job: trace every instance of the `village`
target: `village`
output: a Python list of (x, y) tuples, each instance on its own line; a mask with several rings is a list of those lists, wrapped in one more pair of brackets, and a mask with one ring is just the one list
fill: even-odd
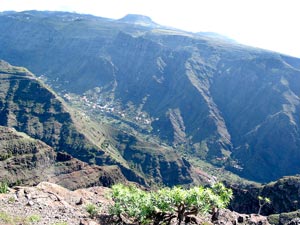
[(126, 108), (121, 105), (121, 103), (112, 100), (104, 97), (100, 95), (99, 97), (95, 98), (95, 96), (91, 97), (86, 95), (79, 96), (72, 94), (68, 93), (63, 95), (65, 101), (70, 102), (73, 104), (79, 104), (83, 106), (89, 112), (93, 111), (93, 114), (103, 114), (115, 118), (125, 121), (134, 123), (142, 128), (147, 128), (151, 127), (151, 124), (154, 119), (150, 117), (147, 113), (140, 110), (135, 109), (131, 106)]

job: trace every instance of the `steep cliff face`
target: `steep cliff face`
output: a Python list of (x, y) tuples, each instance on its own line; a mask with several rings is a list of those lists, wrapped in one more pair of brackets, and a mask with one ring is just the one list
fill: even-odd
[[(299, 96), (299, 87), (296, 88), (294, 82), (299, 84), (300, 78), (299, 70), (288, 64), (280, 57), (268, 54), (264, 54), (251, 60), (247, 59), (234, 59), (230, 66), (222, 69), (228, 72), (218, 74), (215, 78), (212, 90), (217, 103), (224, 116), (229, 131), (232, 137), (232, 143), (234, 147), (232, 156), (239, 161), (244, 170), (237, 172), (251, 179), (261, 181), (265, 181), (267, 176), (275, 180), (278, 176), (289, 175), (299, 172), (299, 159), (300, 155), (299, 148), (300, 139), (299, 126), (299, 105), (300, 101)], [(226, 62), (220, 64), (220, 68), (225, 66)]]
[[(170, 143), (185, 143), (189, 137), (192, 142), (207, 142), (210, 157), (218, 157), (222, 155), (221, 148), (230, 149), (230, 136), (227, 131), (224, 122), (209, 93), (206, 81), (199, 80), (199, 72), (195, 69), (201, 66), (191, 58), (191, 53), (187, 51), (175, 51), (165, 46), (143, 37), (135, 38), (121, 32), (114, 41), (112, 46), (109, 51), (112, 56), (112, 60), (117, 69), (115, 74), (117, 82), (114, 96), (125, 104), (129, 101), (136, 105), (143, 104), (143, 109), (154, 117), (159, 118), (159, 120), (153, 122), (154, 133), (159, 134), (161, 138), (169, 140)], [(210, 73), (209, 68), (200, 68), (203, 72)]]
[[(117, 106), (124, 110), (131, 108), (137, 112), (142, 112), (149, 117), (147, 124), (151, 135), (155, 135), (170, 145), (183, 147), (191, 157), (199, 157), (219, 166), (223, 166), (246, 178), (263, 182), (274, 180), (282, 176), (300, 173), (299, 161), (300, 157), (299, 109), (300, 83), (299, 59), (240, 45), (232, 41), (215, 35), (194, 34), (158, 26), (135, 25), (135, 21), (146, 20), (141, 17), (128, 17), (123, 20), (113, 20), (69, 13), (28, 11), (28, 12), (4, 14), (0, 16), (0, 40), (2, 44), (0, 51), (1, 57), (15, 64), (25, 66), (43, 78), (57, 91), (63, 94), (75, 93), (81, 97), (97, 89), (96, 96), (90, 107), (100, 104), (102, 108), (108, 105)], [(70, 135), (65, 128), (63, 135)], [(135, 120), (136, 116), (129, 118)], [(104, 161), (110, 160), (99, 158)]]

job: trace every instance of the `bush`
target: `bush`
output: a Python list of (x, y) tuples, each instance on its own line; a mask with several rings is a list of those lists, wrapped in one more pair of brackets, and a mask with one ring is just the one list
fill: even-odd
[(52, 225), (68, 225), (67, 222), (57, 222), (59, 223), (55, 223)]
[(31, 223), (35, 223), (40, 221), (41, 219), (40, 215), (31, 215), (27, 217), (27, 221)]
[(98, 213), (98, 207), (95, 205), (90, 203), (90, 205), (89, 203), (86, 207), (86, 210), (89, 214), (91, 218), (94, 218)]
[(7, 182), (0, 182), (0, 193), (3, 193), (1, 194), (9, 192), (8, 191), (8, 187), (9, 189), (8, 184)]
[(16, 215), (11, 215), (5, 212), (1, 211), (0, 212), (0, 224), (15, 225), (20, 224), (24, 225), (28, 225), (37, 223), (41, 221), (41, 219), (40, 215), (30, 215), (27, 217), (20, 216)]
[(229, 203), (232, 197), (232, 191), (228, 189), (221, 183), (217, 183), (210, 188), (196, 187), (187, 190), (180, 187), (167, 188), (163, 188), (157, 191), (152, 191), (150, 192), (144, 191), (134, 186), (127, 186), (120, 184), (112, 186), (112, 191), (111, 195), (114, 203), (110, 208), (110, 213), (118, 217), (119, 221), (123, 221), (125, 218), (134, 222), (138, 222), (146, 225), (150, 221), (156, 224), (170, 223), (171, 220), (176, 218), (178, 223), (179, 224), (189, 216), (207, 213), (216, 213), (218, 209), (226, 207)]

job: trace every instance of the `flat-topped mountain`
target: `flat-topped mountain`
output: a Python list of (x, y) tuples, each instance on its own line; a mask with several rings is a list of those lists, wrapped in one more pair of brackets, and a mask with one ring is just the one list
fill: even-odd
[(14, 64), (27, 67), (40, 77), (71, 104), (85, 110), (85, 112), (100, 120), (107, 120), (117, 128), (125, 126), (135, 134), (142, 134), (138, 140), (160, 140), (155, 142), (172, 146), (173, 150), (193, 159), (204, 160), (226, 170), (233, 171), (243, 177), (260, 182), (270, 181), (285, 175), (300, 173), (300, 121), (299, 117), (300, 95), (300, 80), (299, 59), (277, 53), (241, 45), (228, 40), (161, 27), (137, 26), (124, 21), (150, 21), (146, 17), (133, 16), (125, 17), (122, 21), (95, 17), (88, 15), (26, 11), (19, 13), (8, 13), (0, 15), (0, 57)]
[(145, 26), (153, 28), (155, 27), (159, 27), (159, 25), (157, 23), (153, 22), (151, 18), (147, 16), (135, 14), (129, 14), (117, 21), (122, 22), (136, 25)]

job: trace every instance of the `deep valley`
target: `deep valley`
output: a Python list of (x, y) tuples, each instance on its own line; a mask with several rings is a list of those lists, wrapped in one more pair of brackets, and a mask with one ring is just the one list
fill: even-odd
[(162, 186), (172, 187), (178, 185), (188, 188), (199, 184), (204, 185), (222, 181), (233, 190), (234, 197), (228, 208), (241, 213), (256, 213), (260, 204), (259, 196), (268, 197), (273, 203), (261, 209), (261, 214), (268, 216), (270, 224), (286, 224), (283, 213), (293, 212), (295, 216), (300, 208), (300, 139), (300, 59), (277, 53), (243, 45), (219, 35), (207, 33), (192, 33), (159, 25), (146, 16), (130, 15), (118, 20), (66, 12), (36, 11), (0, 12), (0, 179), (8, 182), (11, 187), (22, 185), (34, 186), (44, 181), (55, 183), (71, 190), (101, 186), (109, 187), (117, 183), (135, 183), (147, 189), (155, 189)]

